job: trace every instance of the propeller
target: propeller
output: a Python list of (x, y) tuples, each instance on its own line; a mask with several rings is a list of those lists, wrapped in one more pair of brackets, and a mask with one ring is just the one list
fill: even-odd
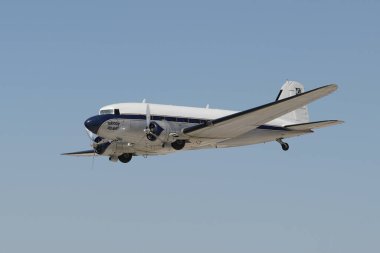
[(90, 145), (93, 150), (92, 162), (91, 167), (92, 171), (94, 168), (94, 163), (96, 154), (98, 153), (96, 147), (97, 149), (98, 144), (102, 142), (103, 138), (100, 137), (90, 131), (86, 128), (85, 127), (88, 137), (89, 137), (91, 141)]
[(144, 130), (145, 133), (148, 139), (152, 141), (156, 140), (156, 136), (155, 135), (152, 131), (151, 127), (150, 126), (151, 122), (150, 121), (151, 119), (150, 108), (149, 104), (146, 104), (146, 126)]
[(94, 170), (94, 164), (96, 152), (94, 148), (94, 150), (92, 158), (91, 170)]
[(146, 104), (146, 126), (144, 130), (144, 132), (149, 141), (154, 141), (158, 139), (163, 143), (165, 142), (159, 138), (160, 133), (164, 130), (155, 122), (152, 122), (151, 120), (151, 116), (150, 105), (148, 104)]
[(86, 128), (85, 129), (87, 134), (91, 141), (90, 145), (93, 150), (93, 153), (91, 165), (91, 170), (95, 169), (94, 168), (94, 163), (96, 152), (95, 147), (95, 143), (96, 141), (95, 140), (99, 137), (97, 136)]
[(93, 141), (95, 141), (98, 136), (90, 131), (86, 128), (85, 129), (87, 134), (89, 138)]
[(88, 137), (89, 137), (91, 141), (90, 145), (93, 150), (92, 163), (91, 167), (92, 169), (94, 168), (94, 164), (95, 156), (100, 155), (101, 155), (106, 151), (109, 146), (113, 141), (114, 140), (109, 140), (101, 137), (93, 133), (86, 128), (85, 127)]
[(147, 104), (146, 111), (146, 129), (149, 129), (150, 122), (151, 116), (150, 112), (150, 108), (149, 104)]
[(147, 135), (150, 131), (149, 129), (150, 119), (150, 109), (149, 104), (146, 104), (146, 126), (144, 130), (144, 131)]

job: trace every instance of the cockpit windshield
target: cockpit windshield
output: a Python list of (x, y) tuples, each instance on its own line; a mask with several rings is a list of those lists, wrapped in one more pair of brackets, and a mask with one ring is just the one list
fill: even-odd
[(114, 109), (107, 109), (103, 110), (100, 110), (100, 115), (109, 114), (114, 114)]

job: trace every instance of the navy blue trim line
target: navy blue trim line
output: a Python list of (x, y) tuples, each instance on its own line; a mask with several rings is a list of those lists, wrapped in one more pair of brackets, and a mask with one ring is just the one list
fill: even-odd
[[(203, 119), (189, 118), (180, 117), (164, 116), (152, 115), (150, 120), (160, 121), (164, 120), (174, 122), (192, 123), (197, 124), (201, 124), (206, 122), (210, 120)], [(104, 121), (112, 119), (137, 119), (146, 120), (146, 115), (132, 114), (122, 114), (118, 115), (110, 114), (101, 114), (103, 115), (98, 115), (94, 116), (102, 119), (104, 123)]]
[(278, 96), (277, 96), (275, 101), (278, 101), (283, 91), (282, 88), (278, 94)]
[(290, 130), (283, 127), (268, 125), (261, 125), (258, 127), (256, 128), (258, 129), (273, 130), (286, 131), (290, 131)]
[[(93, 129), (95, 133), (98, 129), (105, 121), (113, 119), (133, 119), (146, 120), (146, 116), (145, 115), (131, 114), (122, 114), (118, 115), (110, 114), (105, 114), (101, 115), (97, 115), (92, 117), (87, 121), (86, 122), (86, 127), (89, 127), (88, 121), (94, 121), (95, 124), (97, 128)], [(176, 117), (170, 117), (162, 116), (154, 115), (156, 116), (151, 116), (151, 120), (158, 121), (167, 120), (165, 121), (178, 122), (188, 123), (201, 124), (193, 127), (197, 127), (202, 126), (211, 122), (213, 122), (211, 120), (199, 119), (190, 118)], [(288, 131), (290, 130), (283, 127), (268, 125), (262, 125), (257, 128), (259, 129)]]

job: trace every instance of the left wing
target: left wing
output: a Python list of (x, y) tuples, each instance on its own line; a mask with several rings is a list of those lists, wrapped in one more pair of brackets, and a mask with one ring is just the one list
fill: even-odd
[(254, 108), (206, 122), (206, 123), (182, 129), (184, 134), (190, 137), (198, 138), (221, 139), (233, 138), (254, 129), (263, 124), (279, 117), (312, 102), (337, 90), (337, 85), (335, 84), (325, 86), (303, 93)]
[(61, 154), (61, 155), (76, 156), (93, 156), (97, 155), (96, 152), (94, 152), (93, 148), (92, 150), (80, 151), (76, 152), (66, 153)]

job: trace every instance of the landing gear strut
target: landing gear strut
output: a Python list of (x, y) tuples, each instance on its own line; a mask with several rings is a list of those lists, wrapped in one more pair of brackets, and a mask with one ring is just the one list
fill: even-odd
[(285, 142), (284, 143), (282, 138), (278, 139), (275, 140), (281, 145), (281, 146), (284, 151), (290, 150), (289, 149), (289, 144)]

